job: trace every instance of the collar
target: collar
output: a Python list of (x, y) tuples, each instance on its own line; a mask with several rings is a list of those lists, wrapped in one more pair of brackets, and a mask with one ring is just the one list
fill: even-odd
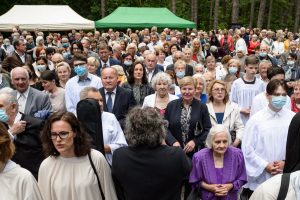
[(155, 71), (155, 68), (151, 70), (150, 71), (147, 67), (146, 70), (147, 74), (152, 73)]
[(18, 91), (17, 92), (17, 99), (19, 99), (20, 95), (23, 94), (27, 100), (27, 98), (29, 93), (30, 87), (30, 85), (27, 90), (25, 92), (21, 93)]
[(275, 117), (275, 116), (279, 117), (283, 115), (284, 111), (284, 107), (279, 111), (277, 112), (272, 110), (269, 106), (269, 105), (268, 103), (267, 109), (267, 113), (272, 116)]
[(88, 71), (87, 77), (83, 80), (80, 80), (78, 75), (76, 76), (77, 78), (77, 82), (83, 82), (87, 80), (90, 80), (91, 82), (92, 78), (92, 73), (91, 75)]
[(105, 63), (107, 66), (110, 66), (109, 59), (105, 62), (104, 63), (101, 59), (100, 62), (101, 60), (101, 66), (103, 67)]
[[(116, 94), (117, 87), (113, 89), (115, 90), (112, 91), (112, 94)], [(106, 95), (108, 91), (105, 89), (104, 90)]]
[(23, 55), (19, 54), (15, 49), (15, 53), (21, 57), (25, 56), (25, 53), (21, 54)]

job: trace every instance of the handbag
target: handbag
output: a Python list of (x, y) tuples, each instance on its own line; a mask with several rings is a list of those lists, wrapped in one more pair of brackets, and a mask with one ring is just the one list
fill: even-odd
[(88, 156), (89, 160), (94, 172), (96, 176), (99, 188), (101, 194), (102, 200), (105, 200), (105, 196), (103, 192), (99, 178), (95, 167), (93, 162), (91, 158), (90, 152), (89, 151)]
[(197, 189), (192, 189), (191, 193), (188, 195), (187, 200), (200, 200), (201, 199), (200, 196), (200, 191)]

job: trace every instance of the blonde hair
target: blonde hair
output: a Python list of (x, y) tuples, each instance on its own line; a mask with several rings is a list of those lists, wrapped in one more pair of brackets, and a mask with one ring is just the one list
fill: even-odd
[(189, 85), (193, 85), (196, 89), (197, 83), (197, 81), (190, 76), (187, 76), (183, 78), (179, 81), (179, 85), (180, 89), (185, 86)]
[(98, 59), (92, 56), (88, 58), (87, 59), (87, 64), (90, 65), (94, 65), (96, 69), (99, 67), (99, 63)]

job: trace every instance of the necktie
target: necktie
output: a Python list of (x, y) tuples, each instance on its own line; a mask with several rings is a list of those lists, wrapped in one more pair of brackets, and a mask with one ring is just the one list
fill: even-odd
[(22, 93), (20, 93), (20, 95), (18, 99), (19, 109), (20, 112), (24, 113), (25, 109), (25, 104), (26, 98), (24, 94)]
[(109, 66), (105, 63), (103, 66), (103, 68), (105, 68)]
[(111, 98), (112, 92), (107, 92), (108, 98), (107, 102), (107, 106), (108, 112), (110, 112), (111, 114), (112, 110), (112, 96)]

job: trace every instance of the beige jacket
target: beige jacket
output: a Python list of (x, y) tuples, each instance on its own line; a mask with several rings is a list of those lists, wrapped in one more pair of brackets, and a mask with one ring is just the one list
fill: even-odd
[[(240, 115), (240, 109), (236, 106), (232, 104), (229, 102), (227, 102), (226, 105), (223, 119), (222, 124), (226, 126), (229, 130), (230, 131), (235, 131), (236, 133), (236, 137), (241, 140), (242, 140), (244, 130), (244, 126), (241, 120)], [(208, 111), (209, 113), (212, 126), (218, 124), (215, 112), (213, 108), (213, 106), (212, 102), (208, 102), (210, 103), (207, 103)]]

